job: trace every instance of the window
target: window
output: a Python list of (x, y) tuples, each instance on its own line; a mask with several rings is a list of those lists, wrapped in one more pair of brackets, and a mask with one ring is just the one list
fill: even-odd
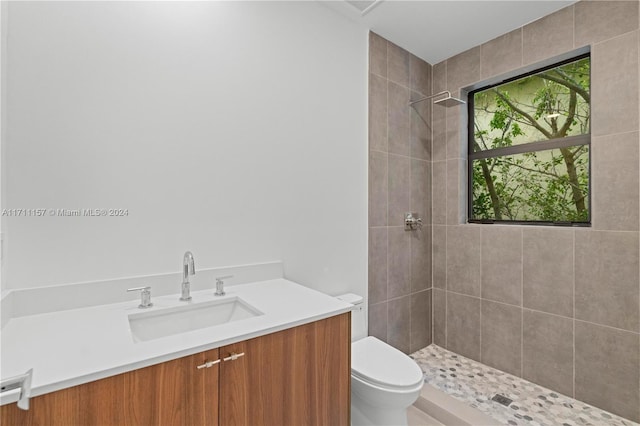
[(470, 92), (468, 101), (469, 111), (469, 222), (499, 222), (565, 224), (584, 225), (590, 223), (590, 58), (588, 54), (495, 85)]

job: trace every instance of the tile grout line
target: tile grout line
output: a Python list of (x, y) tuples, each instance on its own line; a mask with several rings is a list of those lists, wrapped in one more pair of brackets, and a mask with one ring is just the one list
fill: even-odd
[(479, 253), (480, 285), (480, 291), (479, 316), (480, 320), (479, 331), (479, 343), (480, 347), (479, 348), (480, 355), (479, 358), (481, 363), (483, 358), (482, 343), (482, 337), (483, 333), (482, 332), (483, 324), (482, 309), (483, 305), (482, 292), (483, 272), (482, 263), (482, 244), (484, 236), (483, 233), (483, 228), (480, 228), (480, 242)]
[[(521, 308), (520, 306), (507, 303), (491, 299), (484, 298), (454, 291), (452, 290), (447, 290), (447, 292), (457, 295), (480, 300), (481, 298), (484, 302), (488, 302), (510, 307), (515, 308)], [(611, 326), (607, 325), (579, 319), (575, 319), (575, 321), (587, 324), (614, 330), (625, 333), (630, 333), (636, 335), (640, 335), (640, 332)], [(551, 316), (557, 318), (573, 320), (573, 318), (568, 317), (548, 312), (530, 308), (524, 306), (524, 310), (532, 312)]]
[(525, 66), (524, 57), (524, 25), (520, 27), (521, 47), (521, 60), (520, 67), (524, 67)]
[(448, 293), (447, 289), (448, 284), (447, 261), (447, 244), (448, 242), (447, 229), (446, 225), (443, 230), (444, 232), (444, 248), (445, 254), (444, 277), (445, 280), (444, 285), (445, 307), (444, 313), (445, 311), (444, 325), (445, 339), (445, 343), (447, 343), (447, 335), (448, 331), (447, 326), (447, 319), (448, 307), (447, 303), (448, 299)]
[[(616, 39), (618, 38), (622, 38), (634, 32), (640, 31), (640, 28), (636, 28), (623, 33), (622, 33), (612, 37), (606, 39), (600, 40), (594, 43), (588, 43), (583, 46), (589, 46), (592, 48), (598, 45), (600, 45)], [(593, 50), (590, 51), (593, 52)], [(582, 46), (577, 46), (580, 47)]]
[[(408, 275), (409, 277), (409, 334), (408, 345), (409, 353), (412, 353), (413, 319), (412, 305), (413, 291), (413, 236), (410, 232), (409, 237), (409, 267)], [(409, 108), (408, 120), (409, 122), (409, 140), (404, 142), (408, 143), (410, 157), (409, 162), (409, 212), (413, 211), (414, 206), (413, 205), (413, 161), (411, 157), (411, 140), (412, 136), (411, 115), (411, 108)], [(411, 55), (409, 55), (408, 74), (408, 83), (411, 87), (411, 79), (412, 75), (411, 70)], [(409, 100), (411, 98), (413, 91), (409, 88)]]
[[(431, 257), (431, 288), (435, 290), (434, 283), (434, 246), (433, 207), (433, 185), (434, 181), (433, 174), (433, 158), (434, 146), (433, 113), (433, 108), (432, 105), (429, 112), (430, 114), (430, 121), (429, 125), (430, 131), (430, 144), (431, 144), (429, 152), (430, 164), (430, 185), (429, 189), (430, 193), (429, 207), (430, 211), (430, 221), (429, 225), (431, 229), (431, 239), (430, 243)], [(435, 343), (435, 292), (432, 290), (431, 307), (431, 342)], [(431, 71), (429, 85), (429, 91), (433, 94), (434, 67), (435, 66), (431, 65)]]
[(576, 237), (576, 233), (575, 228), (572, 233), (572, 250), (573, 284), (572, 298), (573, 302), (572, 324), (573, 328), (572, 337), (572, 342), (573, 354), (572, 365), (573, 369), (572, 374), (572, 396), (575, 397), (576, 393), (576, 328), (576, 324), (575, 301), (576, 297), (575, 286), (576, 281), (575, 272), (575, 265), (576, 257), (575, 252), (576, 246), (575, 241)]
[(520, 377), (524, 377), (524, 228), (520, 228), (521, 238), (521, 356), (520, 360), (521, 366), (521, 373)]
[(576, 47), (576, 42), (575, 31), (576, 27), (575, 12), (575, 5), (572, 5), (572, 17), (573, 21), (572, 32), (572, 45), (575, 50)]
[(420, 161), (426, 163), (430, 161), (425, 159), (404, 155), (405, 154), (400, 154), (388, 151), (383, 151), (375, 149), (371, 149), (368, 151), (372, 152), (390, 155), (407, 159)]
[[(593, 322), (579, 319), (575, 319), (574, 322), (576, 323), (580, 323), (587, 324), (608, 329), (610, 330), (614, 330), (621, 333), (628, 333), (636, 335), (640, 335), (640, 333), (639, 332), (615, 327), (604, 324), (595, 323)], [(574, 350), (575, 352), (575, 347)]]
[(604, 233), (631, 234), (639, 234), (640, 231), (634, 230), (599, 229), (594, 229), (594, 226), (586, 227), (560, 226), (543, 225), (545, 224), (535, 225), (525, 225), (514, 223), (475, 223), (447, 224), (439, 223), (435, 225), (442, 226), (455, 227), (459, 226), (466, 227), (477, 227), (481, 228), (494, 227), (522, 227), (525, 229), (561, 229), (572, 230), (576, 229), (578, 230), (582, 229), (590, 233)]
[[(448, 348), (449, 344), (448, 339), (448, 283), (449, 278), (448, 269), (448, 229), (445, 228), (445, 348)], [(444, 136), (445, 147), (444, 145), (445, 153), (445, 196), (444, 198), (445, 226), (447, 225), (447, 219), (446, 214), (447, 208), (446, 185), (446, 159), (447, 155), (446, 130), (446, 112), (445, 110), (444, 122), (445, 138)], [(445, 91), (448, 87), (448, 60), (444, 60), (444, 81)]]
[[(389, 155), (387, 155), (387, 169), (386, 192), (386, 219), (387, 253), (386, 278), (386, 296), (385, 307), (386, 311), (385, 332), (385, 342), (389, 342), (389, 265), (389, 259), (390, 255), (389, 250), (389, 177)], [(385, 39), (386, 73), (387, 77), (385, 78), (386, 94), (386, 133), (387, 152), (389, 149), (389, 81), (388, 77), (389, 73), (389, 43)]]

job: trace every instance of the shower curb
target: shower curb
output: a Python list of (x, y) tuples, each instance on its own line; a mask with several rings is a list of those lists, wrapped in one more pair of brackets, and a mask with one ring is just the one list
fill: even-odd
[(418, 399), (414, 404), (415, 407), (442, 423), (443, 425), (470, 426), (487, 426), (496, 424), (496, 420), (490, 417), (476, 409), (425, 383)]

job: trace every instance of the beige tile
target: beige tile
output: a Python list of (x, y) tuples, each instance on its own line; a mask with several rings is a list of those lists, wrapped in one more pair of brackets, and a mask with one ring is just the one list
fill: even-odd
[(432, 265), (431, 250), (431, 226), (423, 226), (423, 229), (408, 232), (411, 240), (411, 291), (414, 292), (425, 290), (431, 287), (431, 279), (432, 275), (431, 270)]
[(482, 300), (481, 307), (481, 362), (490, 366), (517, 376), (521, 375), (522, 362), (521, 357), (522, 325), (522, 308)]
[(369, 71), (383, 77), (387, 78), (387, 40), (372, 32), (369, 32)]
[(388, 232), (388, 298), (393, 298), (406, 295), (411, 292), (410, 272), (411, 266), (411, 235), (401, 227), (389, 227)]
[(633, 30), (638, 29), (638, 1), (580, 1), (575, 4), (575, 47), (592, 44), (615, 37)]
[(368, 299), (370, 304), (378, 303), (387, 300), (387, 248), (388, 244), (387, 231), (386, 227), (369, 228), (368, 281)]
[(432, 298), (431, 289), (417, 293), (411, 294), (410, 348), (411, 353), (421, 349), (431, 344), (431, 296)]
[[(446, 112), (446, 155), (447, 159), (452, 159), (461, 158), (464, 151), (461, 146), (462, 142), (460, 124), (461, 107), (450, 107), (448, 108), (440, 106), (435, 106), (434, 109), (444, 109)], [(460, 94), (453, 94), (457, 98)]]
[(559, 392), (568, 396), (573, 396), (573, 320), (571, 319), (528, 310), (525, 309), (523, 319), (523, 378)]
[(457, 92), (458, 90), (481, 80), (480, 73), (480, 46), (478, 46), (447, 59), (447, 86), (448, 90)]
[(518, 68), (522, 66), (522, 28), (507, 33), (481, 45), (481, 78), (486, 79), (491, 77), (495, 77)]
[(388, 337), (388, 342), (390, 345), (407, 354), (410, 353), (410, 320), (411, 296), (406, 296), (401, 298), (390, 300), (388, 302), (388, 327), (387, 331)]
[(387, 129), (387, 80), (370, 73), (369, 88), (369, 146), (371, 150), (376, 150), (385, 152), (388, 150)]
[(482, 227), (482, 235), (481, 256), (482, 260), (481, 273), (482, 298), (521, 306), (522, 282), (522, 232), (519, 227), (490, 225)]
[(595, 45), (592, 49), (592, 89), (591, 115), (592, 123), (592, 135), (597, 136), (628, 132), (638, 130), (639, 117), (638, 102), (639, 89), (638, 80), (638, 35), (636, 31)]
[(432, 306), (433, 314), (433, 343), (444, 348), (446, 345), (446, 290), (433, 289), (432, 292), (433, 302)]
[(387, 342), (388, 307), (387, 302), (369, 305), (368, 310), (368, 335), (376, 337), (382, 341)]
[(389, 154), (389, 167), (388, 204), (389, 202), (388, 223), (391, 226), (404, 226), (404, 217), (405, 213), (410, 211), (411, 207), (411, 158), (400, 156)]
[(433, 287), (437, 288), (446, 289), (446, 226), (436, 225), (432, 225), (432, 251)]
[(449, 225), (459, 225), (460, 223), (458, 219), (460, 206), (458, 203), (459, 198), (460, 180), (461, 177), (459, 173), (459, 159), (448, 159), (446, 163), (447, 167), (446, 184), (446, 216), (447, 214), (446, 223)]
[[(432, 102), (432, 126), (433, 130), (432, 149), (432, 157), (433, 161), (446, 159), (446, 146), (447, 142), (446, 127), (446, 114), (447, 108), (442, 107), (434, 108)], [(446, 80), (446, 61), (438, 64), (433, 67), (433, 94), (438, 93), (447, 89)]]
[(419, 213), (425, 225), (431, 223), (431, 163), (423, 160), (411, 159), (411, 204), (410, 211)]
[(640, 388), (639, 384), (640, 376), (640, 342), (637, 334), (586, 323), (576, 320), (575, 329), (575, 398), (636, 422), (640, 422)]
[(638, 232), (617, 232), (577, 230), (575, 237), (575, 315), (578, 319), (633, 331), (639, 331), (639, 261)]
[(447, 90), (447, 62), (446, 60), (432, 66), (432, 91), (434, 94), (443, 91)]
[(410, 56), (409, 52), (390, 42), (387, 43), (388, 71), (388, 79), (396, 83), (408, 88), (410, 83), (409, 79), (410, 69)]
[(637, 132), (592, 138), (592, 191), (593, 195), (592, 206), (593, 228), (600, 230), (620, 230), (637, 231), (639, 223), (639, 177), (638, 173), (639, 155), (639, 140)]
[(432, 190), (432, 224), (438, 224), (445, 225), (447, 220), (446, 199), (447, 190), (446, 186), (447, 180), (447, 172), (446, 161), (432, 162), (432, 177), (433, 181)]
[(411, 54), (410, 55), (410, 89), (420, 93), (423, 96), (430, 95), (431, 93), (432, 68), (430, 64), (419, 58)]
[[(431, 159), (431, 140), (432, 136), (431, 129), (431, 103), (429, 99), (415, 104), (409, 108), (411, 120), (410, 127), (410, 155), (414, 158), (429, 160)], [(412, 92), (412, 99), (419, 99), (418, 92)]]
[(388, 149), (389, 153), (397, 154), (406, 156), (410, 156), (411, 128), (411, 117), (409, 104), (410, 98), (410, 93), (408, 89), (391, 82), (388, 82)]
[(447, 326), (447, 349), (469, 358), (480, 361), (480, 299), (447, 292), (447, 306), (446, 310)]
[(480, 227), (472, 225), (465, 225), (461, 226), (447, 226), (446, 244), (447, 250), (446, 254), (447, 290), (449, 290), (478, 297), (480, 296)]
[(374, 151), (369, 154), (369, 226), (387, 226), (388, 202), (388, 154)]
[(573, 6), (568, 6), (523, 27), (523, 64), (529, 64), (553, 57), (572, 50), (573, 48), (573, 27), (574, 11)]
[(573, 239), (574, 231), (570, 229), (536, 227), (523, 229), (523, 303), (524, 307), (573, 318), (573, 286), (574, 280), (573, 265)]
[(412, 404), (407, 410), (407, 418), (408, 426), (441, 426), (444, 424), (439, 421), (417, 408)]
[(438, 161), (445, 160), (447, 155), (446, 151), (447, 149), (447, 140), (446, 117), (446, 108), (440, 107), (434, 107), (432, 104), (432, 135), (431, 158), (434, 161)]
[(465, 210), (466, 204), (465, 200), (466, 188), (464, 177), (465, 176), (466, 160), (453, 159), (447, 161), (447, 202), (446, 200), (447, 222), (448, 225), (458, 225), (466, 222), (466, 215)]

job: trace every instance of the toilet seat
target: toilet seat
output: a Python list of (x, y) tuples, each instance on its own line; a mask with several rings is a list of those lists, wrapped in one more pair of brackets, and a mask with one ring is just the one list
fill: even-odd
[(351, 360), (351, 374), (360, 380), (386, 389), (402, 391), (414, 389), (423, 384), (423, 374), (419, 366), (407, 355), (374, 337), (370, 336), (352, 343)]

